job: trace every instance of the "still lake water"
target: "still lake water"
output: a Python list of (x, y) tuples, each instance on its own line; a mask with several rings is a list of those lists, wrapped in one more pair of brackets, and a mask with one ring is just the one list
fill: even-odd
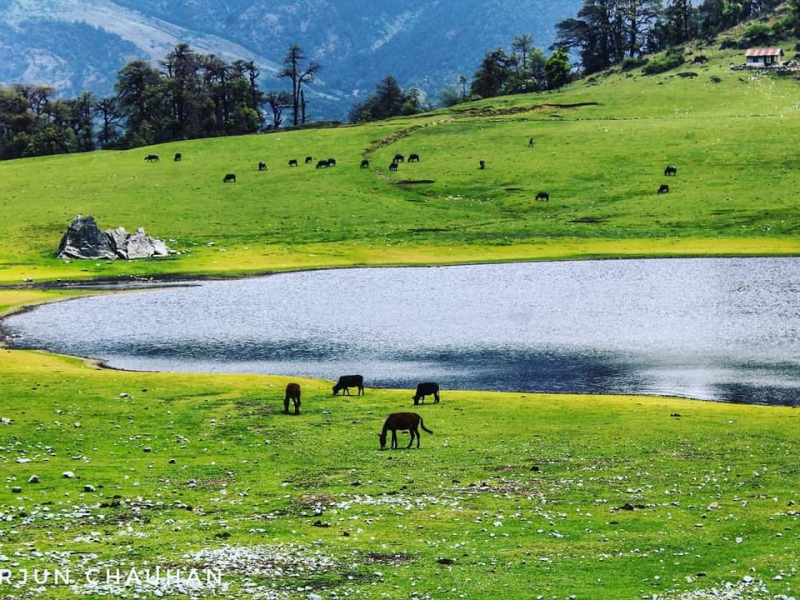
[(446, 389), (677, 395), (709, 400), (792, 405), (800, 403), (800, 258), (762, 259), (635, 260), (541, 263), (431, 268), (365, 269), (307, 272), (75, 300), (41, 307), (7, 319), (3, 325), (14, 346), (99, 358), (114, 367), (135, 370), (277, 374), (331, 378), (350, 373), (363, 373), (369, 387), (414, 387), (418, 381), (436, 380)]

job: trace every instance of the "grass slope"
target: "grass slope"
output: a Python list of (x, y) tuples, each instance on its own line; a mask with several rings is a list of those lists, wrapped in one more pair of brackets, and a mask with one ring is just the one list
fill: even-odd
[[(793, 78), (765, 77), (729, 71), (728, 64), (742, 61), (741, 51), (701, 50), (711, 62), (658, 76), (613, 72), (555, 93), (494, 99), (431, 114), (356, 127), (184, 142), (140, 150), (22, 160), (0, 164), (0, 282), (129, 275), (210, 274), (220, 275), (361, 264), (439, 263), (614, 256), (798, 254), (798, 136), (800, 117), (797, 82)], [(51, 257), (67, 223), (76, 214), (93, 214), (103, 226), (145, 227), (153, 234), (176, 241), (173, 245), (186, 253), (168, 260), (125, 263), (62, 262)], [(336, 157), (337, 169), (288, 168), (288, 159)], [(389, 174), (388, 166), (395, 153), (420, 153), (422, 162)], [(668, 181), (662, 173), (668, 163), (679, 166), (679, 177)], [(542, 188), (553, 194), (550, 204), (532, 200)], [(161, 164), (146, 164), (142, 158), (151, 151), (162, 155)], [(666, 181), (673, 187), (670, 196), (658, 196), (655, 191)], [(223, 174), (236, 172), (238, 184), (222, 185)], [(373, 159), (373, 169), (357, 168), (364, 155)], [(260, 159), (271, 165), (269, 174), (256, 171)], [(181, 164), (170, 161), (177, 150), (185, 156)], [(487, 171), (477, 170), (480, 158), (487, 161)], [(537, 138), (536, 148), (526, 148), (530, 136)], [(401, 184), (424, 179), (432, 184)]]
[[(389, 598), (569, 598), (618, 599), (662, 596), (666, 591), (701, 588), (746, 576), (766, 580), (773, 593), (789, 593), (800, 552), (797, 529), (798, 415), (796, 411), (661, 399), (446, 393), (441, 405), (419, 407), (433, 435), (423, 434), (422, 450), (379, 452), (376, 437), (386, 413), (409, 408), (409, 391), (368, 391), (366, 398), (331, 398), (328, 383), (304, 380), (305, 412), (299, 417), (279, 415), (285, 378), (140, 374), (99, 371), (78, 361), (36, 353), (3, 351), (0, 361), (1, 417), (13, 417), (11, 425), (0, 425), (0, 464), (6, 480), (0, 490), (0, 551), (19, 568), (54, 568), (55, 551), (74, 553), (60, 560), (80, 575), (81, 555), (95, 556), (91, 564), (200, 566), (209, 563), (191, 555), (201, 549), (248, 548), (250, 553), (288, 551), (296, 562), (280, 563), (286, 571), (250, 578), (263, 597), (305, 598), (313, 591), (328, 597)], [(241, 566), (226, 565), (227, 597), (246, 597)], [(67, 598), (84, 589), (46, 586), (41, 598)], [(74, 471), (77, 479), (62, 479), (63, 471)], [(26, 483), (35, 474), (41, 483)]]

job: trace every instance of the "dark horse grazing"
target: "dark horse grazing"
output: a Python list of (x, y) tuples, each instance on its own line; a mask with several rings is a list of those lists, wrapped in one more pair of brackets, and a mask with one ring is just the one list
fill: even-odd
[(438, 404), (440, 400), (439, 391), (440, 393), (440, 388), (439, 384), (432, 382), (418, 384), (415, 395), (413, 396), (414, 404), (416, 405), (420, 403), (420, 401), (424, 404), (425, 397), (432, 395), (434, 396), (434, 403)]
[(328, 166), (328, 162), (325, 160), (321, 160), (317, 162), (316, 169), (326, 169)]
[(295, 159), (291, 160), (288, 162), (289, 167), (298, 167), (298, 161)]
[(662, 184), (658, 190), (658, 194), (667, 194), (671, 191), (669, 185), (663, 184)]
[(365, 169), (369, 168), (370, 164), (370, 161), (367, 159), (363, 159), (360, 166), (361, 169)]
[(159, 162), (159, 156), (155, 154), (150, 154), (145, 157), (145, 161), (150, 162)]
[(667, 166), (665, 170), (665, 176), (676, 176), (678, 171), (678, 170), (676, 166)]
[(174, 162), (180, 162), (182, 159), (182, 154), (180, 153), (176, 153), (174, 156)]
[(405, 162), (405, 158), (404, 155), (397, 153), (399, 154), (396, 154), (393, 160), (393, 162), (398, 162), (400, 163)]
[(480, 160), (480, 170), (485, 170), (486, 164), (485, 160)]
[(349, 389), (354, 387), (358, 389), (358, 396), (364, 395), (364, 378), (360, 375), (352, 375), (350, 376), (344, 376), (340, 377), (336, 385), (333, 386), (333, 395), (338, 395), (339, 392), (343, 390), (346, 395), (350, 395)]
[(330, 157), (327, 161), (327, 165), (329, 168), (332, 167), (336, 167), (337, 163), (335, 159), (331, 158)]
[(390, 166), (390, 171), (395, 172), (397, 172), (399, 169), (399, 163), (395, 162), (393, 162)]
[(408, 163), (419, 163), (420, 161), (420, 156), (417, 154), (411, 154), (408, 159)]
[(305, 159), (305, 164), (307, 165), (312, 163), (313, 161), (313, 157), (311, 156), (307, 156)]
[(398, 448), (397, 431), (409, 431), (411, 438), (407, 448), (411, 448), (416, 436), (417, 444), (418, 449), (420, 446), (420, 434), (417, 427), (421, 427), (427, 433), (433, 434), (433, 432), (425, 427), (422, 417), (415, 413), (393, 413), (386, 420), (383, 427), (382, 433), (378, 434), (381, 444), (381, 450), (385, 449), (386, 445), (388, 431), (392, 431), (391, 449)]
[(223, 183), (236, 183), (236, 175), (231, 173), (227, 174), (226, 174), (223, 180)]
[(550, 200), (550, 194), (547, 192), (543, 191), (538, 193), (535, 200), (540, 201), (544, 201), (549, 202)]
[(262, 172), (266, 172), (267, 170), (267, 164), (264, 162), (259, 162), (258, 169)]
[(291, 399), (294, 405), (294, 415), (300, 415), (301, 393), (301, 388), (299, 384), (295, 383), (290, 383), (287, 385), (284, 403), (284, 413), (289, 415), (289, 405)]

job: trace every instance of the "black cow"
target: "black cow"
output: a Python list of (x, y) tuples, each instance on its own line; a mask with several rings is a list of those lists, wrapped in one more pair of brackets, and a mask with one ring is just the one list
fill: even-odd
[(360, 167), (362, 169), (366, 169), (370, 167), (370, 161), (366, 159), (362, 160)]
[(486, 166), (486, 164), (485, 160), (480, 160), (480, 170), (485, 170)]
[(289, 161), (289, 167), (298, 167), (298, 161), (293, 159)]
[(316, 169), (324, 169), (328, 167), (328, 162), (325, 160), (321, 160), (317, 162)]
[(432, 382), (427, 382), (418, 384), (415, 395), (413, 396), (414, 404), (418, 405), (421, 401), (424, 405), (424, 400), (426, 396), (434, 395), (434, 404), (438, 404), (440, 400), (439, 391), (440, 393), (440, 388), (439, 384)]
[(306, 165), (314, 163), (313, 162), (313, 157), (311, 156), (307, 156), (305, 159), (305, 163)]
[(227, 174), (226, 174), (223, 180), (223, 183), (236, 183), (236, 175), (231, 173)]
[(174, 156), (174, 162), (180, 162), (182, 159), (182, 154), (180, 153), (176, 153)]
[(397, 172), (399, 169), (399, 163), (395, 162), (394, 162), (390, 165), (389, 169), (393, 172)]
[(411, 154), (408, 159), (409, 164), (410, 163), (418, 163), (420, 162), (420, 158), (418, 154)]
[(665, 170), (665, 176), (676, 176), (678, 171), (677, 167), (675, 166), (667, 166)]
[(267, 165), (265, 162), (259, 162), (259, 163), (258, 167), (259, 171), (264, 172), (268, 170)]
[(349, 388), (357, 388), (359, 397), (360, 396), (364, 395), (364, 378), (360, 375), (353, 375), (349, 376), (344, 376), (340, 377), (336, 385), (333, 386), (333, 395), (338, 395), (340, 391), (344, 391), (345, 395), (350, 395)]
[(327, 162), (327, 166), (330, 167), (335, 167), (336, 165), (337, 164), (335, 159), (331, 158), (329, 158)]
[(150, 154), (145, 157), (145, 161), (150, 162), (159, 162), (159, 156), (155, 154)]
[(658, 192), (659, 195), (664, 194), (668, 194), (670, 191), (670, 186), (666, 184), (662, 184), (659, 189)]
[(550, 195), (547, 191), (542, 191), (537, 194), (536, 199), (538, 201), (542, 201), (549, 202), (550, 200)]

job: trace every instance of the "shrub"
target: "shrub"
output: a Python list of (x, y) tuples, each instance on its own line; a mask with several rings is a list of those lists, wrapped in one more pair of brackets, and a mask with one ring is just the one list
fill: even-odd
[(643, 67), (649, 63), (649, 59), (645, 58), (633, 58), (627, 57), (620, 63), (620, 67), (623, 72), (632, 70), (638, 68)]
[(733, 49), (738, 49), (739, 47), (739, 42), (738, 44), (735, 40), (727, 39), (722, 41), (723, 42), (719, 45), (721, 50)]
[(754, 24), (747, 29), (742, 40), (741, 46), (745, 48), (756, 45), (760, 45), (768, 43), (773, 39), (774, 34), (773, 30), (770, 26), (763, 24)]
[(653, 60), (643, 68), (644, 75), (652, 75), (661, 73), (675, 69), (685, 63), (685, 57), (682, 50), (674, 48), (669, 48), (663, 56)]
[(718, 77), (720, 76), (713, 75), (710, 79), (712, 82), (713, 83), (718, 84), (722, 82), (722, 78)]

